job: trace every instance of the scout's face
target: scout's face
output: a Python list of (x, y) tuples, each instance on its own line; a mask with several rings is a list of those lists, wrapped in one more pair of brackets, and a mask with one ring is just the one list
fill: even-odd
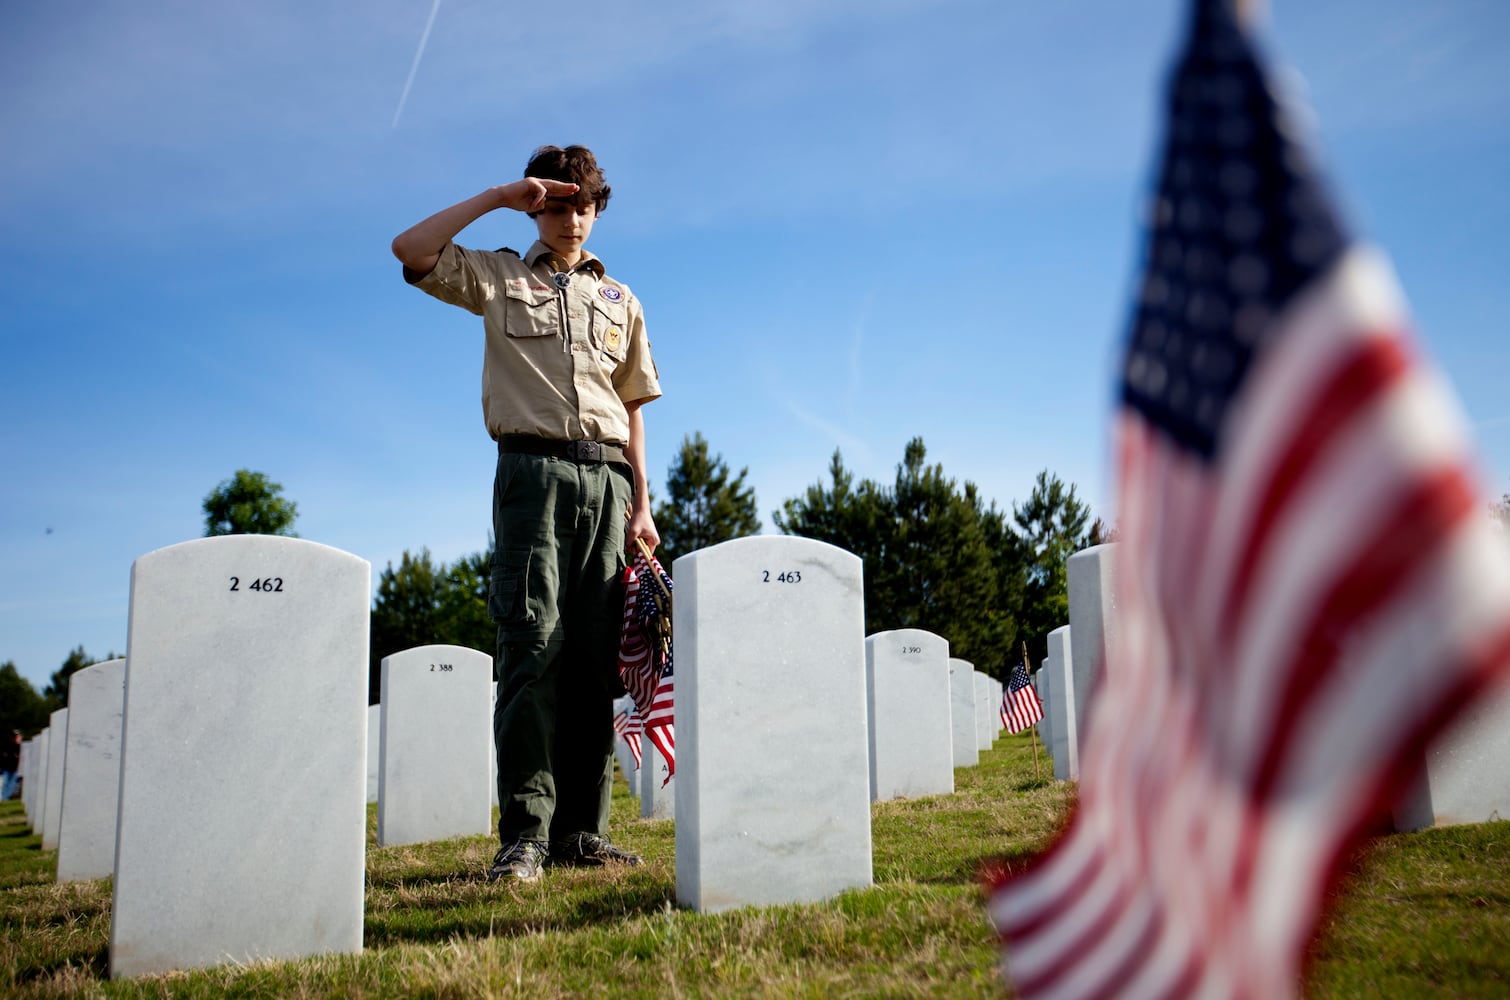
[(555, 252), (564, 257), (571, 257), (580, 252), (587, 241), (596, 217), (595, 205), (577, 206), (569, 201), (552, 199), (547, 201), (544, 209), (535, 216), (539, 239)]

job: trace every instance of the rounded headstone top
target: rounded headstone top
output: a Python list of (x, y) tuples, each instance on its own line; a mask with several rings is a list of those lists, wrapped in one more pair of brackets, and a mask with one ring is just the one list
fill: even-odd
[(158, 562), (171, 563), (180, 559), (203, 558), (209, 553), (239, 555), (266, 554), (274, 557), (292, 555), (302, 558), (349, 559), (371, 569), (368, 561), (351, 553), (325, 544), (289, 536), (250, 534), (237, 534), (205, 537), (185, 541), (154, 550), (139, 557), (133, 565), (151, 564)]

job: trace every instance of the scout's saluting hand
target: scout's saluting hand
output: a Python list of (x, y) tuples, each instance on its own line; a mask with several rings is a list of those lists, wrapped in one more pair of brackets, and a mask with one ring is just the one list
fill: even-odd
[(542, 210), (547, 199), (551, 197), (565, 197), (575, 194), (579, 188), (578, 184), (548, 179), (525, 177), (520, 180), (491, 189), (497, 193), (503, 207), (511, 208), (523, 212), (529, 213)]
[(392, 244), (393, 253), (406, 267), (420, 275), (425, 275), (434, 269), (446, 244), (470, 224), (485, 214), (500, 208), (508, 208), (527, 213), (541, 211), (549, 198), (573, 196), (579, 189), (578, 184), (550, 179), (526, 177), (519, 180), (490, 188), (473, 197), (442, 210), (413, 226), (396, 237)]

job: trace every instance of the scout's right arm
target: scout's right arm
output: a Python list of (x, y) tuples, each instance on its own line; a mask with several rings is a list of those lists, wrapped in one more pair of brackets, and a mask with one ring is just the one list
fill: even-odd
[(526, 177), (518, 181), (490, 188), (473, 197), (438, 212), (395, 237), (392, 243), (392, 252), (409, 270), (424, 275), (434, 269), (446, 244), (471, 223), (483, 215), (500, 208), (509, 208), (525, 212), (542, 210), (548, 197), (568, 197), (578, 191), (578, 185), (554, 180)]

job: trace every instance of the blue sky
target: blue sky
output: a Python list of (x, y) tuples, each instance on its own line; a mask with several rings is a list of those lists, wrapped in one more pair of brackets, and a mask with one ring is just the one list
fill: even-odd
[[(0, 20), (0, 257), (9, 279), (0, 288), (0, 653), (40, 686), (72, 648), (125, 652), (130, 566), (140, 554), (203, 534), (202, 497), (239, 467), (267, 472), (299, 506), (298, 533), (384, 565), (423, 545), (444, 561), (486, 546), (493, 456), (479, 408), (480, 321), (403, 286), (389, 240), (426, 214), (517, 175), (535, 144), (583, 142), (596, 149), (615, 194), (589, 245), (643, 300), (666, 395), (647, 409), (652, 484), (659, 489), (681, 437), (700, 430), (734, 468), (747, 466), (764, 516), (822, 476), (836, 446), (859, 474), (889, 481), (908, 438), (923, 436), (931, 458), (1008, 509), (1048, 467), (1109, 518), (1107, 437), (1115, 346), (1123, 331), (1138, 248), (1137, 218), (1157, 137), (1160, 88), (1184, 18), (1184, 2), (945, 0), (581, 3), (565, 7), (443, 0), (401, 107), (433, 1), (202, 3), (60, 0), (8, 6)], [(1412, 304), (1420, 337), (1463, 399), (1494, 495), (1510, 490), (1510, 183), (1510, 8), (1494, 0), (1342, 0), (1324, 5), (1272, 0), (1265, 46), (1302, 75), (1327, 164), (1355, 230), (1390, 251)], [(534, 229), (523, 217), (499, 212), (461, 235), (468, 245), (527, 247)]]

